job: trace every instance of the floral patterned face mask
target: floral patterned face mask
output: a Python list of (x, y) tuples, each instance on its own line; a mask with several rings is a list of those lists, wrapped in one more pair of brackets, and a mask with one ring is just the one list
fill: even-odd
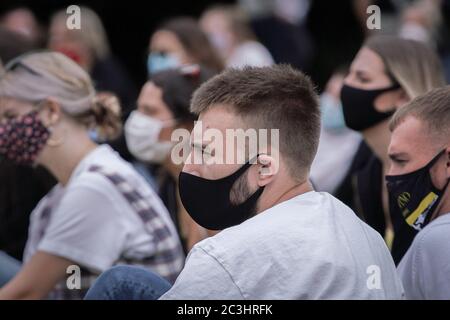
[(17, 164), (24, 165), (33, 165), (38, 155), (45, 145), (50, 136), (50, 132), (39, 119), (37, 111), (33, 111), (23, 116), (8, 120), (7, 122), (0, 124), (0, 155), (2, 155), (6, 158)]

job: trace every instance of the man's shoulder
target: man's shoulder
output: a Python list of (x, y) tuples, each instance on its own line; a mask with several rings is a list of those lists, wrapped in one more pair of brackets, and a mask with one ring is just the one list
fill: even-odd
[(446, 269), (450, 262), (450, 257), (448, 253), (450, 250), (450, 214), (446, 214), (433, 221), (417, 234), (409, 249), (401, 261), (398, 267), (398, 271), (403, 281), (406, 290), (410, 297), (424, 299), (425, 288), (431, 288), (432, 295), (438, 291), (434, 290), (443, 283), (441, 280), (442, 276), (447, 277)]
[[(311, 230), (313, 224), (320, 226), (323, 216), (331, 217), (333, 215), (332, 210), (349, 211), (343, 214), (354, 215), (350, 208), (331, 195), (326, 193), (311, 192), (298, 196), (270, 208), (241, 224), (224, 230), (212, 237), (204, 240), (198, 244), (200, 248), (213, 255), (233, 255), (233, 257), (244, 255), (250, 250), (253, 252), (283, 249), (297, 243), (296, 250), (301, 251), (300, 243), (305, 245), (310, 241), (308, 235), (317, 234), (320, 230)], [(311, 240), (321, 240), (315, 235)]]
[(426, 248), (435, 249), (442, 248), (443, 245), (447, 248), (450, 248), (450, 213), (446, 214), (441, 216), (433, 221), (429, 224), (421, 231), (417, 235), (412, 245), (418, 249), (428, 249)]

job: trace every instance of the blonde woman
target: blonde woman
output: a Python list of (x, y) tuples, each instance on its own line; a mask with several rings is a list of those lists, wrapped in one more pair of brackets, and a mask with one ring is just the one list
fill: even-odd
[(58, 11), (52, 16), (49, 27), (48, 48), (54, 51), (61, 52), (76, 62), (88, 72), (94, 81), (97, 89), (101, 90), (114, 92), (120, 99), (125, 111), (128, 111), (134, 104), (137, 94), (136, 89), (129, 75), (111, 51), (106, 31), (100, 18), (95, 11), (87, 7), (80, 6), (81, 23), (81, 29), (75, 29), (71, 30), (67, 28), (67, 14), (65, 10)]
[(348, 127), (362, 133), (364, 141), (353, 162), (351, 171), (343, 185), (337, 192), (337, 196), (346, 202), (375, 229), (385, 236), (387, 243), (392, 246), (393, 259), (397, 264), (410, 245), (417, 231), (407, 224), (403, 216), (391, 210), (398, 205), (388, 198), (384, 177), (389, 168), (390, 162), (387, 152), (390, 139), (390, 132), (387, 124), (392, 114), (412, 99), (429, 91), (445, 84), (442, 68), (437, 54), (430, 48), (424, 44), (413, 40), (407, 40), (392, 36), (374, 36), (366, 41), (352, 62), (349, 74), (345, 79), (341, 94), (345, 121)]
[[(97, 96), (89, 76), (81, 67), (60, 53), (42, 52), (20, 57), (7, 65), (6, 71), (0, 79), (0, 153), (6, 158), (15, 163), (44, 166), (55, 176), (59, 183), (47, 196), (42, 199), (31, 215), (31, 222), (23, 265), (14, 277), (0, 289), (0, 299), (55, 298), (81, 298), (99, 273), (114, 265), (121, 263), (139, 265), (155, 271), (170, 281), (174, 280), (181, 269), (184, 261), (181, 245), (172, 222), (162, 202), (141, 177), (107, 145), (97, 145), (90, 140), (88, 130), (94, 128), (107, 137), (115, 137), (120, 130), (117, 100), (108, 95)], [(74, 264), (81, 269), (81, 290), (69, 290), (66, 285), (67, 269)], [(7, 259), (0, 258), (0, 265)]]

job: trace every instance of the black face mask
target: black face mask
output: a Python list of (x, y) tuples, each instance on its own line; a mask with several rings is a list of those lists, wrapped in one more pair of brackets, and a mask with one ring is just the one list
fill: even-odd
[(430, 221), (432, 214), (435, 210), (440, 202), (449, 182), (446, 185), (442, 190), (437, 189), (432, 182), (430, 170), (439, 158), (444, 154), (445, 150), (443, 150), (424, 167), (416, 171), (407, 174), (395, 176), (386, 176), (387, 187), (389, 195), (391, 213), (398, 214), (404, 217), (408, 225), (419, 231)]
[(341, 94), (341, 100), (343, 108), (344, 117), (347, 127), (356, 131), (362, 131), (375, 125), (390, 117), (395, 112), (380, 112), (375, 109), (374, 103), (377, 97), (383, 93), (400, 88), (399, 84), (395, 84), (387, 88), (372, 90), (365, 90), (345, 85), (342, 87)]
[(256, 204), (265, 187), (261, 187), (246, 200), (242, 204), (235, 205), (230, 202), (230, 192), (234, 184), (245, 172), (251, 165), (251, 160), (234, 173), (229, 176), (215, 180), (209, 180), (183, 172), (180, 173), (179, 180), (179, 190), (181, 200), (185, 208), (194, 221), (204, 228), (211, 230), (222, 230), (240, 224), (252, 216), (255, 212)]

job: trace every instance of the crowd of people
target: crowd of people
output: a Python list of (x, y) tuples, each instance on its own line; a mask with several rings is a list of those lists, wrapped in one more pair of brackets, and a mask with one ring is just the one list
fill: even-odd
[[(304, 31), (310, 3), (305, 0), (267, 0), (257, 11), (250, 1), (243, 0), (234, 5), (212, 5), (198, 17), (171, 17), (149, 34), (146, 65), (148, 77), (138, 93), (127, 69), (111, 51), (106, 31), (98, 14), (88, 7), (81, 7), (82, 29), (67, 29), (65, 10), (52, 13), (48, 30), (39, 25), (31, 10), (19, 7), (0, 16), (0, 299), (177, 299), (450, 299), (450, 88), (447, 84), (449, 56), (443, 50), (442, 9), (450, 9), (449, 0), (407, 0), (397, 13), (382, 13), (388, 27), (377, 32), (364, 29), (365, 39), (355, 55), (344, 63), (337, 61), (322, 88), (316, 86), (314, 75), (313, 42)], [(257, 147), (229, 143), (226, 131), (277, 130), (279, 140), (263, 144), (259, 134)], [(68, 267), (80, 267), (80, 285), (74, 288), (67, 285)], [(172, 138), (179, 131), (204, 133), (181, 142)], [(293, 39), (282, 46), (269, 30), (280, 30), (280, 40), (289, 32)], [(244, 154), (245, 163), (225, 162), (233, 154)], [(197, 155), (225, 160), (220, 162), (192, 161)], [(207, 130), (222, 133), (223, 141), (212, 141)], [(367, 6), (353, 8), (358, 19), (372, 1), (363, 1)], [(181, 146), (182, 164), (173, 158)], [(222, 153), (211, 148), (211, 144), (225, 146)]]

